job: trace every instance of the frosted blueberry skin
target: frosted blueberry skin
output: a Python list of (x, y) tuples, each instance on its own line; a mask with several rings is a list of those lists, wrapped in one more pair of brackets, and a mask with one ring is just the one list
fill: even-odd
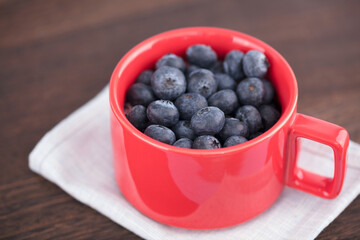
[(251, 105), (257, 107), (264, 103), (265, 93), (265, 87), (263, 83), (260, 79), (256, 78), (246, 78), (239, 83), (237, 87), (236, 92), (238, 96), (239, 102), (243, 105)]
[(144, 134), (152, 138), (161, 142), (166, 143), (172, 145), (176, 140), (175, 134), (168, 128), (164, 126), (160, 125), (150, 125), (145, 129)]
[(193, 141), (191, 139), (185, 138), (180, 138), (180, 139), (176, 141), (173, 145), (179, 147), (191, 149), (193, 144)]
[(205, 107), (196, 112), (191, 119), (191, 127), (195, 133), (195, 134), (200, 135), (214, 135), (219, 132), (223, 127), (225, 123), (225, 114), (219, 108), (215, 107)]
[(216, 92), (217, 87), (217, 83), (212, 72), (206, 69), (198, 69), (191, 73), (189, 78), (188, 80), (188, 84), (187, 89), (189, 93), (198, 93), (207, 98), (211, 95)]
[(265, 79), (261, 79), (262, 83), (263, 82), (265, 90), (264, 102), (262, 103), (266, 104), (270, 104), (274, 98), (275, 92), (274, 88), (271, 82)]
[(158, 98), (166, 100), (173, 100), (175, 99), (186, 91), (186, 82), (184, 74), (178, 69), (173, 67), (166, 66), (162, 66), (153, 73), (151, 80), (151, 86), (154, 93)]
[(236, 111), (235, 117), (246, 124), (248, 128), (250, 134), (257, 132), (263, 127), (262, 123), (262, 119), (260, 114), (258, 110), (254, 107), (250, 105), (245, 105), (241, 107)]
[(220, 73), (224, 73), (223, 64), (223, 62), (218, 60), (218, 61), (215, 62), (212, 67), (211, 66), (209, 70), (213, 72), (215, 74)]
[(135, 82), (138, 83), (142, 83), (149, 86), (151, 85), (151, 78), (154, 72), (151, 70), (146, 70), (142, 72), (138, 77)]
[[(218, 59), (216, 54), (211, 47), (202, 44), (198, 44), (189, 47), (186, 52), (186, 60), (172, 53), (166, 54), (157, 61), (155, 66), (156, 70), (150, 69), (144, 71), (139, 74), (135, 82), (129, 89), (126, 95), (124, 110), (126, 116), (131, 124), (151, 137), (162, 142), (185, 148), (211, 149), (236, 145), (261, 135), (275, 124), (281, 116), (279, 109), (274, 100), (276, 94), (274, 87), (270, 81), (263, 78), (267, 74), (269, 63), (264, 53), (254, 50), (248, 51), (245, 55), (242, 51), (234, 50), (228, 52), (223, 61)], [(212, 116), (207, 118), (207, 114)]]
[(217, 81), (218, 88), (216, 89), (221, 90), (229, 89), (235, 91), (236, 87), (236, 82), (232, 77), (227, 74), (221, 73), (216, 73), (214, 76), (216, 81)]
[(148, 120), (147, 117), (146, 111), (146, 107), (145, 107), (141, 105), (135, 105), (126, 112), (126, 116), (130, 122), (130, 123), (134, 125), (138, 130), (143, 131), (147, 125)]
[(238, 50), (232, 50), (226, 55), (223, 64), (223, 68), (225, 73), (226, 73), (236, 80), (240, 80), (240, 79), (244, 78), (243, 67), (242, 62), (243, 64), (243, 61), (244, 53)]
[(186, 120), (190, 120), (193, 115), (199, 110), (202, 108), (207, 107), (208, 105), (206, 98), (201, 95), (202, 94), (196, 93), (184, 93), (176, 99), (174, 103), (175, 105), (178, 109), (180, 114), (180, 118)]
[(196, 149), (216, 149), (221, 148), (221, 144), (219, 140), (213, 136), (209, 135), (203, 135), (196, 138), (193, 143), (193, 148)]
[(224, 143), (223, 147), (228, 147), (237, 145), (248, 141), (245, 137), (239, 136), (232, 136), (228, 138)]
[(269, 129), (277, 122), (281, 115), (279, 111), (274, 108), (273, 106), (269, 105), (263, 105), (259, 107), (259, 111), (262, 118), (263, 125), (265, 130), (267, 130)]
[(126, 99), (132, 106), (139, 105), (147, 106), (156, 99), (151, 88), (148, 86), (142, 83), (134, 83), (129, 89), (126, 94)]
[(132, 109), (132, 105), (128, 102), (125, 102), (124, 107), (124, 112), (126, 116), (130, 111)]
[(186, 68), (186, 65), (183, 59), (175, 54), (170, 53), (165, 55), (157, 61), (156, 65), (156, 69), (159, 69), (160, 67), (167, 66), (176, 68), (184, 72)]
[(234, 91), (229, 89), (224, 89), (226, 90), (221, 90), (215, 93), (209, 97), (208, 101), (208, 105), (217, 107), (221, 110), (226, 114), (229, 114), (236, 110), (238, 106), (238, 99), (235, 92)]
[(187, 79), (190, 77), (191, 73), (195, 71), (196, 70), (201, 69), (201, 68), (195, 65), (188, 65), (186, 68), (186, 75)]
[(256, 77), (260, 78), (265, 76), (270, 65), (264, 53), (261, 52), (256, 50), (251, 50), (247, 52), (243, 58), (243, 64), (242, 62), (244, 74), (248, 77)]
[(215, 51), (209, 46), (202, 44), (197, 44), (189, 47), (186, 51), (186, 56), (189, 63), (198, 66), (202, 68), (210, 68), (214, 65), (217, 60), (217, 55)]
[(147, 107), (147, 116), (150, 122), (154, 124), (157, 124), (162, 125), (168, 127), (174, 126), (179, 120), (179, 114), (178, 110), (174, 104), (171, 101), (167, 100), (157, 100), (153, 102)]
[(189, 121), (184, 121), (182, 120), (175, 124), (172, 129), (175, 134), (177, 138), (178, 139), (183, 138), (187, 138), (193, 140), (194, 140), (196, 136), (194, 131), (192, 130), (191, 125)]
[(222, 129), (219, 133), (220, 140), (224, 142), (227, 139), (232, 136), (240, 136), (247, 137), (248, 135), (248, 129), (247, 125), (236, 118), (227, 118), (226, 117), (224, 126)]

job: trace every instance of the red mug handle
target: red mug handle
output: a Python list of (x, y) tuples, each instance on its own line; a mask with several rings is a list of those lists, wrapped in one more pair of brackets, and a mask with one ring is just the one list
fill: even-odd
[[(335, 198), (340, 192), (342, 187), (346, 169), (347, 154), (347, 150), (349, 142), (349, 135), (345, 129), (337, 125), (315, 118), (305, 115), (297, 113), (295, 119), (290, 128), (288, 143), (288, 148), (287, 177), (286, 184), (291, 187), (328, 199)], [(334, 155), (334, 174), (333, 178), (330, 178), (316, 174), (298, 167), (297, 162), (298, 151), (297, 140), (300, 137), (306, 138), (329, 146), (333, 149)]]

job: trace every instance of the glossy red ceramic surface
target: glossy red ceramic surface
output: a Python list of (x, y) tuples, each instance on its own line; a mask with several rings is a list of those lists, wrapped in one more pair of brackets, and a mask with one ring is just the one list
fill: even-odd
[[(325, 198), (335, 198), (340, 193), (343, 182), (345, 176), (347, 155), (347, 150), (349, 142), (349, 136), (346, 130), (341, 127), (331, 123), (308, 116), (301, 114), (297, 114), (296, 118), (291, 127), (289, 134), (289, 139), (287, 163), (287, 185), (319, 196)], [(333, 149), (334, 155), (334, 174), (333, 178), (330, 178), (318, 175), (298, 167), (296, 163), (296, 158), (298, 150), (296, 142), (298, 137), (303, 137), (329, 146)]]
[[(342, 127), (296, 113), (296, 108), (298, 91), (295, 77), (289, 65), (280, 54), (262, 41), (241, 33), (229, 30), (216, 28), (199, 27), (174, 30), (157, 35), (146, 40), (136, 46), (123, 57), (112, 74), (110, 86), (111, 124), (116, 179), (123, 195), (140, 211), (151, 218), (163, 223), (184, 228), (199, 229), (213, 229), (235, 225), (252, 218), (269, 208), (281, 193), (285, 184), (322, 197), (331, 198), (339, 194), (344, 178), (348, 140), (348, 134)], [(158, 58), (170, 52), (183, 56), (187, 47), (199, 43), (211, 45), (221, 59), (229, 51), (235, 49), (246, 51), (256, 49), (265, 53), (270, 63), (268, 77), (276, 88), (278, 101), (282, 109), (282, 115), (279, 121), (269, 130), (260, 136), (241, 145), (213, 150), (184, 149), (164, 144), (146, 136), (131, 125), (124, 115), (123, 109), (126, 91), (142, 71), (153, 67)], [(335, 174), (332, 180), (298, 168), (296, 164), (296, 137), (305, 137), (329, 145), (334, 149), (335, 163)]]

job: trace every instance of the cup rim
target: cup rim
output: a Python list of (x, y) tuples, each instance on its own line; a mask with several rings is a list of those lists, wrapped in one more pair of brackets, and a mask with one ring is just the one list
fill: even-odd
[[(119, 121), (123, 128), (135, 135), (139, 139), (157, 148), (176, 153), (195, 156), (193, 155), (218, 155), (231, 154), (235, 152), (250, 148), (268, 139), (283, 128), (288, 123), (295, 112), (298, 98), (298, 88), (296, 78), (291, 67), (282, 55), (269, 45), (258, 39), (247, 34), (225, 28), (209, 27), (190, 27), (186, 28), (180, 28), (163, 32), (146, 39), (135, 46), (125, 54), (117, 64), (110, 78), (109, 91), (109, 98), (111, 110), (117, 121)], [(199, 32), (210, 32), (214, 34), (227, 34), (234, 35), (253, 43), (265, 49), (268, 54), (275, 55), (282, 63), (291, 76), (292, 85), (294, 86), (293, 93), (290, 95), (288, 107), (282, 112), (279, 120), (268, 130), (259, 136), (244, 143), (228, 147), (224, 147), (217, 149), (190, 149), (173, 146), (153, 139), (137, 129), (128, 121), (123, 110), (123, 106), (119, 102), (119, 97), (116, 90), (118, 88), (121, 74), (124, 70), (123, 66), (133, 59), (134, 56), (141, 52), (153, 43), (160, 39), (164, 39), (181, 34), (189, 33), (195, 34)]]

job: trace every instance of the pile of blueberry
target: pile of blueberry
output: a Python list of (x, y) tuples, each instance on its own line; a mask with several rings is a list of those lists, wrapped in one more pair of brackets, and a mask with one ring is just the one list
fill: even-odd
[(154, 139), (165, 143), (184, 148), (205, 149), (213, 149), (231, 146), (245, 142), (260, 135), (274, 125), (280, 117), (280, 113), (274, 101), (274, 89), (270, 81), (264, 79), (269, 66), (269, 62), (263, 53), (252, 49), (246, 53), (236, 50), (229, 51), (223, 61), (219, 60), (215, 51), (209, 46), (201, 44), (189, 46), (186, 52), (187, 63), (180, 57), (171, 53), (165, 55), (156, 62), (155, 70), (146, 70), (139, 75), (136, 81), (129, 89), (126, 95), (125, 114), (129, 121), (138, 129)]

